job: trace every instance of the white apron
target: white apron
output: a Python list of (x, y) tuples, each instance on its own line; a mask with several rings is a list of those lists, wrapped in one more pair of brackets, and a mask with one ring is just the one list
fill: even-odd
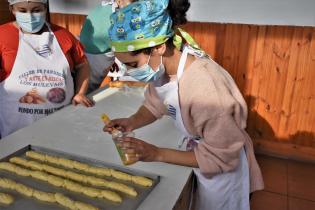
[[(74, 86), (69, 64), (55, 36), (47, 24), (49, 31), (39, 35), (34, 35), (34, 39), (38, 39), (38, 42), (46, 48), (42, 49), (34, 49), (32, 45), (28, 42), (23, 32), (19, 31), (19, 45), (15, 62), (9, 77), (0, 83), (0, 94), (1, 98), (0, 105), (0, 136), (4, 137), (17, 130), (26, 126), (39, 119), (60, 109), (71, 102), (74, 92)], [(41, 43), (46, 39), (45, 43)]]
[[(245, 150), (243, 148), (240, 155), (240, 164), (234, 171), (217, 175), (209, 179), (204, 177), (200, 172), (200, 169), (194, 169), (194, 172), (197, 178), (197, 188), (196, 203), (194, 207), (195, 210), (249, 210), (249, 170)], [(191, 48), (186, 47), (183, 52), (180, 61), (177, 73), (177, 81), (172, 81), (160, 87), (156, 87), (157, 92), (164, 103), (167, 107), (168, 113), (175, 121), (176, 126), (182, 133), (185, 140), (190, 139), (186, 146), (186, 150), (192, 150), (198, 141), (202, 141), (201, 137), (195, 137), (189, 134), (184, 125), (182, 119), (179, 101), (179, 96), (178, 87), (179, 81), (183, 73), (188, 54), (196, 55)]]

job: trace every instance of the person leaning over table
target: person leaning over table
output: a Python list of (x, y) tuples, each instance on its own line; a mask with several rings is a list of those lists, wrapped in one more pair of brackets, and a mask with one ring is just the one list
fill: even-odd
[(186, 13), (190, 5), (189, 0), (154, 0), (148, 1), (144, 0), (130, 4), (111, 15), (112, 25), (109, 32), (112, 48), (117, 58), (127, 66), (127, 74), (140, 81), (149, 83), (144, 102), (137, 112), (128, 118), (114, 119), (103, 130), (110, 133), (114, 127), (124, 131), (131, 131), (152, 123), (166, 114), (174, 119), (175, 124), (184, 137), (182, 141), (187, 142), (185, 151), (158, 147), (136, 138), (126, 137), (120, 139), (119, 146), (136, 161), (154, 162), (154, 161), (194, 167), (194, 172), (197, 178), (197, 188), (195, 209), (204, 210), (249, 210), (249, 193), (263, 189), (263, 182), (260, 169), (255, 158), (252, 142), (245, 130), (247, 115), (247, 106), (241, 94), (231, 76), (225, 70), (206, 55), (193, 40), (190, 35), (176, 26), (186, 23)]
[[(41, 118), (67, 105), (72, 102), (74, 105), (81, 104), (87, 107), (93, 106), (93, 102), (85, 95), (88, 86), (89, 66), (82, 47), (72, 34), (65, 29), (55, 25), (51, 25), (46, 22), (47, 10), (47, 0), (9, 0), (10, 9), (16, 20), (0, 26), (0, 133), (2, 138), (19, 129), (24, 127)], [(75, 74), (75, 83), (72, 75)]]

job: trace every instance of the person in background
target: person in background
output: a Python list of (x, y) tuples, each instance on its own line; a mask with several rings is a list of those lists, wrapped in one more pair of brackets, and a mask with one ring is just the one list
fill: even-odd
[(111, 69), (112, 69), (115, 62), (115, 58), (110, 48), (109, 43), (109, 38), (107, 32), (110, 26), (110, 15), (112, 14), (114, 5), (111, 1), (107, 3), (103, 2), (91, 11), (89, 13), (83, 25), (80, 35), (80, 42), (83, 44), (86, 56), (89, 61), (91, 68), (89, 85), (88, 92), (98, 89), (100, 85)]
[[(93, 101), (85, 96), (88, 86), (89, 70), (89, 66), (82, 47), (72, 34), (65, 29), (55, 25), (51, 25), (46, 22), (47, 10), (47, 0), (8, 0), (10, 5), (10, 9), (16, 20), (0, 26), (0, 132), (2, 138), (19, 129), (24, 127), (41, 118), (58, 110), (72, 102), (74, 105), (81, 104), (87, 107), (93, 106)], [(72, 74), (76, 76), (74, 81)]]
[(100, 87), (104, 80), (108, 83), (107, 76), (113, 79), (110, 80), (117, 80), (125, 75), (125, 70), (119, 61), (115, 58), (113, 53), (109, 45), (109, 38), (107, 34), (110, 27), (110, 16), (114, 11), (127, 5), (133, 1), (127, 0), (117, 0), (115, 1), (102, 1), (100, 5), (96, 6), (92, 11), (90, 11), (83, 25), (79, 38), (84, 47), (85, 53), (90, 64), (91, 68), (89, 85), (88, 92), (94, 91)]
[(111, 132), (114, 128), (124, 131), (131, 131), (150, 124), (165, 115), (171, 117), (183, 137), (179, 142), (181, 146), (187, 146), (184, 150), (178, 150), (158, 147), (136, 138), (124, 137), (119, 140), (119, 147), (135, 161), (162, 162), (193, 167), (197, 180), (196, 202), (193, 209), (202, 210), (249, 210), (249, 193), (263, 189), (263, 181), (260, 169), (255, 158), (252, 142), (245, 130), (247, 117), (247, 106), (241, 94), (232, 78), (227, 71), (208, 57), (199, 47), (189, 34), (177, 27), (187, 22), (186, 13), (190, 6), (189, 0), (145, 0), (132, 3), (116, 12), (111, 16), (112, 24), (109, 33), (111, 40), (112, 49), (119, 60), (127, 66), (127, 74), (140, 81), (150, 83), (145, 93), (145, 101), (135, 114), (127, 118), (114, 119), (104, 127), (104, 131)]

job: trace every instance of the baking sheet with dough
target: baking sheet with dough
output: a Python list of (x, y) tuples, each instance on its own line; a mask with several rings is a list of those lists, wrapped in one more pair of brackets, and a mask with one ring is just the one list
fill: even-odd
[[(78, 193), (74, 193), (65, 189), (53, 186), (46, 182), (36, 180), (29, 177), (22, 177), (0, 169), (0, 177), (9, 178), (20, 183), (24, 184), (39, 190), (50, 192), (59, 192), (73, 199), (87, 203), (97, 207), (101, 210), (135, 210), (140, 204), (149, 194), (152, 190), (159, 182), (160, 176), (152, 174), (144, 173), (140, 171), (110, 164), (105, 162), (82, 157), (62, 152), (40, 147), (30, 145), (0, 160), (1, 162), (8, 161), (12, 157), (22, 157), (26, 159), (25, 152), (31, 150), (66, 158), (79, 161), (90, 165), (115, 169), (134, 175), (147, 177), (153, 180), (153, 185), (150, 187), (142, 187), (138, 185), (110, 178), (107, 178), (126, 184), (135, 188), (139, 195), (135, 198), (121, 193), (118, 194), (123, 198), (123, 202), (119, 204), (102, 199), (93, 199)], [(21, 210), (25, 209), (48, 210), (53, 210), (62, 209), (59, 205), (38, 201), (34, 199), (23, 196), (16, 192), (9, 190), (1, 189), (1, 192), (7, 193), (13, 196), (16, 202), (8, 206), (1, 206), (1, 209), (6, 210)], [(79, 171), (72, 170), (78, 172), (83, 173)]]

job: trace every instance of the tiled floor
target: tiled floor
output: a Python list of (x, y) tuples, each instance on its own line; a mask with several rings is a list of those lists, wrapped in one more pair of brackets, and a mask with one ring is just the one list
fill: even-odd
[(265, 187), (264, 191), (254, 193), (251, 202), (251, 210), (315, 210), (315, 164), (286, 160), (265, 156), (256, 156), (262, 171), (265, 183)]

